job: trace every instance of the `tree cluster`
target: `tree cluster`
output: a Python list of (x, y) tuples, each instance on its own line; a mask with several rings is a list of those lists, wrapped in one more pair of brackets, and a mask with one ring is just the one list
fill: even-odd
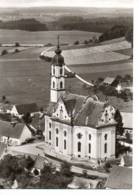
[(3, 29), (16, 29), (28, 31), (44, 31), (48, 30), (47, 26), (45, 26), (47, 25), (40, 22), (33, 18), (27, 18), (29, 19), (24, 19), (9, 21), (0, 21), (0, 28)]

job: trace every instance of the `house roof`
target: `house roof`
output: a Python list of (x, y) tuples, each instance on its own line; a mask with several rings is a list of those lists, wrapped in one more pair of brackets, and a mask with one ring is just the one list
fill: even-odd
[(103, 83), (111, 85), (114, 81), (116, 79), (112, 77), (106, 77), (103, 82)]
[(123, 121), (123, 127), (126, 128), (133, 129), (133, 114), (131, 113), (121, 112), (122, 117)]
[(38, 112), (39, 111), (38, 107), (36, 103), (31, 103), (29, 104), (21, 104), (15, 105), (16, 108), (18, 113), (21, 114), (25, 114), (29, 112), (30, 113)]
[[(107, 106), (105, 102), (100, 102), (96, 96), (89, 96), (87, 97), (79, 95), (67, 93), (65, 93), (62, 97), (61, 99), (65, 105), (67, 111), (70, 117), (72, 112), (72, 116), (73, 120), (72, 122), (74, 125), (81, 126), (87, 126), (94, 127), (98, 126), (98, 123), (106, 106)], [(53, 113), (56, 109), (58, 105), (58, 103), (50, 103), (48, 107), (47, 114), (51, 117)]]
[(107, 188), (116, 189), (131, 189), (132, 187), (132, 169), (126, 167), (114, 166), (113, 166), (110, 174), (107, 180), (106, 185)]
[(18, 123), (14, 126), (9, 122), (4, 121), (0, 120), (0, 136), (4, 136), (14, 138), (18, 138), (16, 139), (20, 138), (21, 135), (23, 131), (23, 129), (25, 125), (21, 123)]

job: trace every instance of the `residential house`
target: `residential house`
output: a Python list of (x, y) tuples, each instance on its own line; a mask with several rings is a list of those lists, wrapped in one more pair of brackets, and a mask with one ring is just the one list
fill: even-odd
[(27, 104), (22, 104), (14, 105), (11, 110), (11, 115), (21, 118), (22, 116), (28, 113), (30, 113), (32, 115), (40, 111), (39, 110), (39, 109), (36, 103), (31, 103)]
[(31, 131), (29, 129), (25, 124), (19, 123), (15, 124), (11, 124), (10, 122), (0, 120), (0, 142), (2, 142), (8, 145), (19, 145), (25, 141), (27, 139), (32, 137)]
[(103, 80), (102, 84), (108, 86), (112, 85), (115, 80), (115, 78), (111, 77), (107, 77)]

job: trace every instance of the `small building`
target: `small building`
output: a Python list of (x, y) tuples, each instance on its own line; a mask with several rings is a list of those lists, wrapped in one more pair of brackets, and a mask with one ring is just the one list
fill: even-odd
[(103, 80), (102, 84), (104, 85), (108, 85), (106, 86), (112, 85), (115, 80), (115, 78), (111, 77), (107, 77)]
[(33, 114), (37, 113), (38, 111), (39, 113), (39, 109), (36, 103), (30, 103), (28, 104), (22, 104), (14, 105), (11, 110), (11, 115), (18, 117), (22, 117), (24, 115), (28, 113)]
[(103, 188), (103, 184), (102, 180), (98, 179), (95, 179), (95, 180), (82, 177), (74, 176), (74, 177), (71, 183), (69, 184), (68, 184), (67, 188), (70, 189), (101, 189)]
[(126, 167), (117, 166), (113, 166), (111, 170), (111, 172), (107, 180), (105, 185), (106, 189), (132, 189), (132, 169), (130, 169)]
[(28, 127), (24, 124), (20, 123), (14, 124), (12, 124), (9, 122), (4, 121), (0, 120), (0, 142), (2, 142), (8, 145), (19, 145), (24, 142), (27, 138), (31, 138), (32, 136), (31, 132)]

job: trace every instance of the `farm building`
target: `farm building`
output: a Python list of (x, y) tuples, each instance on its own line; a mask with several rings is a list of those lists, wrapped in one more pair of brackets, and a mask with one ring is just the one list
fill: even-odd
[(24, 142), (27, 138), (31, 138), (32, 136), (31, 132), (27, 126), (21, 123), (16, 123), (18, 124), (13, 125), (9, 122), (4, 121), (0, 120), (0, 141), (8, 145), (19, 145)]
[(90, 97), (92, 96), (87, 97), (76, 94), (67, 93), (65, 87), (65, 72), (64, 65), (65, 67), (64, 57), (60, 54), (62, 52), (58, 44), (56, 51), (55, 50), (56, 55), (53, 57), (51, 67), (51, 72), (50, 103), (47, 110), (45, 118), (45, 130), (44, 135), (46, 144), (50, 147), (52, 151), (71, 159), (84, 160), (88, 160), (97, 164), (101, 161), (105, 161), (106, 159), (115, 158), (115, 131), (116, 123), (114, 119), (115, 108), (105, 102), (100, 102), (96, 96)]

